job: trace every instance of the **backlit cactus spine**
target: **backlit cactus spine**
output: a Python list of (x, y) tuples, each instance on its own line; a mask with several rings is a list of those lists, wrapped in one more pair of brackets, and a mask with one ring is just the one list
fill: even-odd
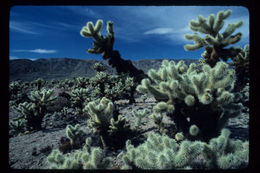
[(47, 106), (51, 105), (53, 103), (52, 102), (57, 98), (53, 96), (53, 90), (49, 90), (43, 89), (39, 91), (37, 90), (31, 92), (29, 97), (31, 101), (32, 102), (27, 102), (21, 103), (19, 104), (17, 110), (22, 113), (22, 114), (26, 121), (26, 126), (27, 130), (41, 130), (42, 128), (41, 123), (42, 125), (42, 121), (47, 112)]
[(196, 33), (192, 34), (185, 34), (185, 38), (189, 40), (193, 40), (195, 44), (186, 44), (184, 47), (185, 50), (190, 51), (196, 50), (205, 47), (205, 50), (202, 56), (205, 60), (205, 63), (209, 64), (213, 68), (217, 62), (221, 60), (227, 61), (229, 57), (232, 58), (236, 57), (241, 50), (240, 48), (233, 48), (235, 47), (225, 48), (228, 46), (236, 43), (241, 40), (242, 33), (240, 32), (234, 35), (232, 35), (236, 29), (240, 27), (244, 22), (240, 21), (234, 24), (229, 24), (227, 28), (221, 34), (220, 31), (224, 25), (224, 20), (230, 16), (232, 12), (230, 9), (226, 11), (219, 11), (216, 17), (212, 14), (208, 16), (208, 20), (202, 17), (203, 16), (198, 16), (197, 21), (191, 20), (189, 24), (190, 29), (195, 32), (199, 32), (207, 35), (203, 38)]
[[(114, 114), (114, 110), (115, 108), (113, 103), (108, 99), (104, 97), (99, 101), (94, 101), (90, 102), (86, 105), (84, 109), (90, 116), (90, 117), (88, 121), (88, 125), (94, 132), (95, 133), (99, 135), (104, 149), (108, 147), (107, 142), (108, 141), (110, 142), (114, 140), (117, 140), (118, 136), (120, 136), (124, 135), (124, 137), (120, 137), (119, 141), (123, 141), (123, 139), (127, 137), (128, 133), (130, 133), (130, 127), (122, 116)], [(111, 139), (114, 138), (116, 139)]]
[(58, 150), (53, 150), (51, 154), (47, 157), (47, 161), (51, 169), (103, 169), (108, 168), (111, 162), (111, 158), (107, 157), (105, 157), (105, 153), (104, 152), (101, 148), (97, 147), (90, 147), (91, 141), (90, 142), (88, 137), (85, 142), (89, 142), (84, 146), (82, 150), (77, 150), (72, 154), (63, 154)]
[(173, 61), (164, 60), (161, 66), (157, 71), (153, 69), (149, 70), (148, 73), (149, 79), (143, 79), (141, 83), (136, 90), (142, 93), (151, 93), (158, 102), (156, 106), (154, 106), (154, 113), (159, 115), (163, 112), (166, 112), (168, 116), (172, 118), (177, 127), (178, 131), (182, 131), (187, 138), (189, 134), (190, 125), (195, 125), (198, 127), (200, 136), (206, 141), (213, 137), (215, 137), (225, 125), (229, 118), (237, 117), (240, 113), (242, 108), (242, 103), (237, 103), (233, 91), (236, 78), (234, 70), (228, 68), (228, 64), (219, 61), (212, 69), (208, 64), (204, 64), (199, 68), (196, 64), (192, 63), (188, 66), (183, 61), (179, 61), (177, 64)]
[(158, 169), (156, 170), (165, 169), (173, 169), (184, 168), (191, 165), (194, 159), (202, 152), (203, 148), (202, 144), (199, 142), (193, 142), (185, 140), (179, 144), (173, 139), (172, 139), (167, 136), (163, 136), (154, 133), (150, 133), (146, 141), (142, 144), (135, 148), (129, 141), (126, 142), (126, 146), (127, 152), (122, 157), (124, 164), (122, 169)]

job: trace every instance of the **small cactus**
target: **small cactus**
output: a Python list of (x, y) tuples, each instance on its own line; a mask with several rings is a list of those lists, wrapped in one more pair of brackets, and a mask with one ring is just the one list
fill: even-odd
[(90, 146), (91, 142), (87, 137), (86, 142), (87, 142), (83, 149), (84, 150), (77, 150), (72, 154), (63, 154), (58, 150), (53, 150), (49, 156), (47, 157), (47, 161), (51, 169), (104, 169), (109, 167), (111, 162), (111, 158), (107, 157), (105, 157), (105, 153), (104, 152), (101, 148), (97, 147), (92, 147)]
[(77, 146), (77, 144), (78, 146), (77, 141), (79, 141), (82, 136), (83, 132), (83, 131), (80, 130), (80, 126), (81, 125), (77, 124), (73, 127), (72, 125), (67, 125), (66, 128), (66, 135), (70, 140), (70, 144), (73, 146)]
[(141, 125), (141, 121), (146, 115), (147, 117), (148, 111), (148, 109), (145, 109), (141, 110), (138, 111), (134, 110), (132, 112), (133, 114), (136, 118), (135, 124), (135, 128), (139, 127)]

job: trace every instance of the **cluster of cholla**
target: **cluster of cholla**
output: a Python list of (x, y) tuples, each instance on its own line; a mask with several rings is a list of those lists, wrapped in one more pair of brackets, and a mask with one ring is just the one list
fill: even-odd
[[(240, 27), (243, 23), (243, 21), (239, 21), (233, 24), (228, 24), (227, 28), (221, 33), (220, 32), (224, 25), (225, 20), (230, 16), (232, 12), (230, 9), (226, 11), (219, 11), (216, 17), (212, 14), (208, 16), (208, 19), (203, 18), (202, 16), (198, 16), (197, 21), (192, 20), (189, 24), (190, 29), (195, 32), (194, 34), (185, 34), (185, 38), (189, 40), (193, 40), (195, 44), (188, 44), (184, 46), (184, 50), (191, 51), (196, 50), (204, 47), (205, 51), (201, 54), (204, 59), (203, 63), (204, 62), (208, 64), (213, 67), (221, 60), (226, 61), (230, 58), (232, 60), (232, 64), (235, 68), (238, 82), (237, 83), (238, 86), (244, 87), (249, 80), (249, 45), (245, 45), (244, 50), (240, 47), (234, 47), (230, 45), (237, 43), (241, 40), (242, 36), (241, 31), (233, 35), (236, 29)], [(205, 34), (205, 37), (203, 38), (196, 33), (200, 31), (201, 34)]]
[[(92, 37), (94, 41), (93, 48), (88, 50), (89, 53), (102, 54), (104, 59), (109, 59), (109, 63), (121, 73), (125, 64), (130, 75), (139, 74), (137, 78), (113, 76), (106, 73), (104, 66), (100, 63), (95, 64), (93, 68), (98, 72), (92, 79), (78, 78), (62, 82), (52, 81), (53, 85), (69, 89), (62, 94), (71, 101), (70, 107), (80, 109), (81, 113), (88, 117), (86, 124), (98, 138), (103, 147), (92, 147), (92, 138), (86, 136), (79, 124), (74, 125), (67, 125), (65, 141), (59, 149), (54, 149), (47, 158), (50, 168), (55, 169), (104, 169), (111, 168), (112, 160), (108, 155), (108, 150), (127, 148), (126, 151), (119, 154), (117, 158), (122, 158), (123, 164), (122, 169), (194, 169), (198, 168), (219, 169), (235, 169), (244, 168), (248, 165), (249, 155), (249, 145), (248, 141), (235, 140), (230, 138), (230, 131), (225, 128), (229, 119), (240, 116), (243, 106), (240, 101), (244, 95), (248, 97), (249, 84), (244, 90), (245, 94), (238, 94), (234, 92), (238, 76), (241, 75), (241, 71), (248, 72), (249, 47), (245, 46), (244, 51), (240, 48), (226, 47), (237, 42), (241, 39), (242, 33), (232, 35), (236, 28), (242, 25), (241, 21), (235, 24), (230, 24), (223, 33), (218, 33), (224, 25), (224, 20), (231, 15), (231, 10), (218, 12), (216, 19), (213, 14), (208, 17), (208, 21), (200, 16), (197, 21), (190, 21), (190, 29), (207, 35), (202, 39), (197, 33), (190, 35), (184, 35), (187, 39), (195, 41), (195, 45), (185, 45), (185, 50), (194, 50), (205, 47), (205, 51), (202, 55), (204, 59), (204, 63), (198, 64), (192, 63), (188, 66), (182, 61), (177, 62), (164, 60), (158, 70), (150, 69), (147, 76), (136, 69), (129, 61), (125, 61), (120, 58), (119, 53), (113, 50), (114, 39), (113, 24), (110, 20), (107, 24), (107, 36), (103, 37), (100, 33), (103, 24), (102, 20), (98, 20), (95, 26), (90, 21), (82, 28), (81, 35), (85, 37)], [(31, 92), (27, 102), (18, 104), (18, 110), (23, 116), (28, 129), (35, 130), (41, 129), (41, 121), (48, 111), (47, 107), (54, 102), (53, 90), (41, 89), (45, 84), (41, 81), (36, 81), (34, 85), (37, 89)], [(148, 109), (138, 110), (133, 110), (134, 126), (125, 116), (120, 114), (115, 102), (125, 93), (129, 93), (132, 98), (135, 87), (138, 92), (151, 95), (157, 100), (152, 113), (149, 117)], [(158, 127), (158, 132), (149, 132), (145, 139), (140, 139), (138, 146), (131, 145), (144, 132), (141, 127), (143, 118), (153, 120)], [(19, 94), (19, 83), (13, 83), (10, 87), (11, 94)], [(165, 115), (172, 119), (174, 123), (169, 127), (162, 121)], [(228, 57), (232, 59), (235, 70), (222, 60), (227, 61)], [(20, 130), (22, 122), (18, 121), (10, 124)], [(20, 101), (11, 103), (16, 105)], [(203, 160), (198, 163), (199, 158)], [(175, 138), (170, 137), (175, 134)]]

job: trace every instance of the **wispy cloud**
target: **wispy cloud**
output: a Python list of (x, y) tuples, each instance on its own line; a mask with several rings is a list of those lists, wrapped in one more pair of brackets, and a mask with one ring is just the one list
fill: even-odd
[(29, 52), (33, 53), (46, 54), (56, 53), (58, 51), (56, 50), (39, 49), (34, 49), (32, 50), (13, 50), (13, 52)]
[[(166, 39), (178, 38), (178, 40), (184, 40), (183, 35), (181, 35), (185, 30), (182, 28), (187, 28), (189, 20), (195, 15), (187, 13), (182, 14), (184, 10), (188, 10), (184, 8), (181, 9), (176, 7), (162, 7), (148, 6), (144, 7), (140, 6), (137, 7), (125, 6), (119, 8), (111, 7), (106, 7), (104, 11), (104, 16), (111, 16), (111, 19), (114, 23), (116, 37), (125, 41), (131, 42), (135, 41), (136, 42), (141, 42), (145, 38), (147, 38), (153, 35), (160, 35)], [(106, 15), (106, 11), (109, 11), (109, 15)], [(117, 15), (122, 13), (123, 11), (124, 15)], [(176, 39), (174, 39), (174, 44), (176, 43)]]
[(101, 18), (104, 16), (100, 14), (102, 13), (100, 13), (96, 11), (91, 9), (92, 8), (81, 6), (60, 6), (60, 8), (66, 9), (71, 11), (75, 13), (76, 14), (80, 15), (87, 16), (95, 18)]
[(47, 29), (45, 28), (50, 29), (58, 29), (60, 28), (52, 24), (45, 23), (31, 22), (27, 22), (28, 24), (29, 25), (33, 28), (38, 30), (41, 29)]
[(13, 60), (14, 59), (21, 59), (19, 57), (15, 56), (9, 56), (9, 59)]
[(58, 29), (58, 31), (63, 30), (67, 31), (68, 30), (80, 30), (80, 27), (77, 25), (61, 22), (55, 21), (54, 23), (53, 21), (42, 23), (29, 21), (23, 22), (14, 21), (10, 21), (10, 30), (25, 34), (41, 35), (50, 34), (52, 31), (56, 33)]
[(18, 32), (24, 33), (27, 34), (31, 34), (36, 35), (34, 34), (39, 34), (37, 31), (36, 33), (34, 29), (33, 31), (33, 28), (27, 24), (19, 22), (14, 21), (10, 21), (10, 26), (9, 24), (10, 30), (12, 30)]
[[(136, 27), (138, 26), (139, 32), (142, 31), (145, 36), (160, 35), (162, 38), (171, 40), (171, 44), (184, 44), (190, 42), (184, 38), (184, 34), (189, 33), (193, 33), (193, 31), (188, 27), (190, 20), (197, 20), (197, 16), (201, 15), (206, 18), (210, 14), (214, 14), (216, 15), (219, 10), (226, 10), (232, 7), (191, 7), (193, 6), (177, 7), (173, 6), (157, 7), (150, 6), (145, 8), (141, 7), (133, 8), (129, 7), (124, 10), (127, 15), (131, 14), (132, 18), (137, 18), (138, 16), (139, 21), (133, 20), (127, 20), (130, 22)], [(226, 21), (224, 27), (225, 29), (228, 23), (235, 23), (241, 20), (244, 20), (244, 25), (236, 30), (236, 32), (243, 32), (243, 37), (241, 41), (247, 41), (249, 37), (249, 18), (247, 12), (242, 8), (233, 8), (236, 13), (238, 10), (242, 13), (238, 16), (233, 16), (232, 13)], [(141, 39), (140, 35), (136, 35), (136, 38), (140, 40)], [(128, 29), (128, 32), (135, 31), (137, 30), (132, 30)]]
[(10, 61), (11, 60), (22, 59), (29, 59), (33, 61), (37, 60), (37, 58), (23, 58), (15, 56), (9, 56)]
[(172, 41), (172, 44), (183, 44), (188, 41), (184, 38), (184, 35), (191, 32), (188, 26), (180, 28), (157, 28), (143, 32), (145, 33), (142, 34), (147, 35), (160, 35), (162, 38), (167, 39)]
[(77, 25), (61, 22), (56, 22), (57, 28), (58, 26), (60, 30), (61, 29), (68, 30), (68, 29), (73, 30), (77, 30), (77, 31), (81, 29), (79, 25)]
[(161, 35), (166, 34), (174, 33), (174, 32), (173, 28), (154, 28), (156, 29), (149, 30), (143, 33), (147, 35), (150, 34), (157, 34)]

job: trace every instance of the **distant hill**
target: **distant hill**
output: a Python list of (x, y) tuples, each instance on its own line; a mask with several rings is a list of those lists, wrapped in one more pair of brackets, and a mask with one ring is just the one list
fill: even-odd
[[(83, 76), (91, 77), (96, 74), (92, 68), (94, 64), (99, 61), (89, 59), (85, 60), (83, 59), (61, 58), (51, 58), (49, 59), (39, 59), (34, 61), (27, 59), (20, 59), (10, 60), (9, 67), (9, 73), (10, 81), (18, 80), (27, 81), (31, 81), (36, 79), (40, 77), (46, 80), (57, 79), (70, 79), (74, 77), (85, 77)], [(163, 59), (147, 59), (143, 60), (138, 60), (132, 61), (135, 66), (139, 69), (143, 69), (146, 73), (150, 68), (158, 69)], [(106, 61), (100, 61), (107, 67), (107, 71), (113, 73), (116, 71), (108, 65)], [(186, 59), (188, 60), (184, 60), (187, 65), (193, 62), (197, 62), (197, 60)], [(177, 62), (178, 60), (174, 60)]]

